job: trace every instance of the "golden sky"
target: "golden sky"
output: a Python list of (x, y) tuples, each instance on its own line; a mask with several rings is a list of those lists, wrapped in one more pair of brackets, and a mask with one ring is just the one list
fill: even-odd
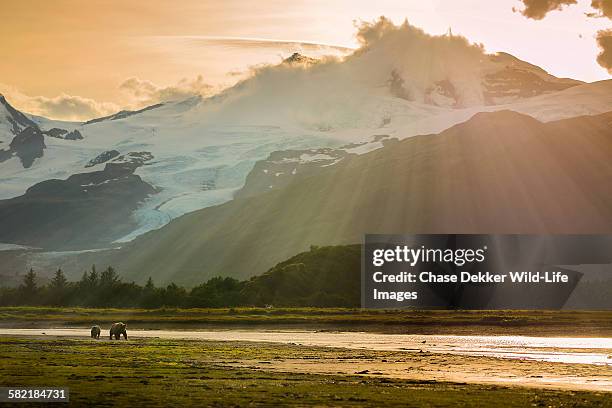
[(609, 78), (609, 74), (596, 63), (597, 47), (593, 39), (597, 30), (605, 28), (609, 21), (585, 18), (590, 0), (563, 12), (553, 12), (543, 21), (532, 21), (511, 9), (522, 5), (516, 0), (442, 0), (438, 1), (302, 0), (289, 1), (273, 0), (248, 1), (244, 0), (122, 0), (0, 0), (0, 90), (16, 107), (35, 113), (63, 119), (84, 119), (148, 102), (177, 88), (181, 91), (213, 92), (236, 81), (252, 65), (279, 61), (296, 50), (311, 55), (340, 54), (348, 50), (327, 46), (356, 47), (354, 20), (369, 21), (383, 15), (398, 23), (405, 19), (433, 34), (445, 33), (451, 26), (454, 33), (483, 44), (488, 52), (505, 51), (542, 67), (554, 75), (591, 81)]

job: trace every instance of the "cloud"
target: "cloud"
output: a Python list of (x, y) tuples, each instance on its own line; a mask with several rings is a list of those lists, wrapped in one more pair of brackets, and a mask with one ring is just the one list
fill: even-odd
[(520, 12), (525, 16), (532, 19), (539, 20), (543, 19), (547, 14), (549, 12), (555, 10), (562, 10), (564, 6), (575, 4), (577, 3), (577, 0), (521, 0), (526, 7)]
[(176, 100), (184, 99), (195, 95), (208, 96), (214, 92), (214, 87), (209, 84), (205, 83), (202, 76), (198, 75), (195, 79), (190, 79), (184, 78), (174, 85), (168, 86), (159, 86), (151, 81), (134, 77), (129, 78), (122, 83), (119, 88), (126, 94), (133, 104), (141, 106)]
[(188, 41), (194, 44), (213, 44), (225, 47), (235, 47), (242, 50), (250, 48), (255, 49), (263, 49), (267, 48), (275, 50), (297, 51), (304, 52), (323, 52), (327, 54), (334, 53), (347, 53), (354, 50), (348, 47), (337, 45), (312, 42), (299, 41), (276, 39), (244, 37), (236, 37), (194, 36), (181, 36), (161, 37), (157, 36), (156, 38), (160, 38), (168, 40), (181, 40)]
[(102, 102), (89, 98), (63, 93), (55, 97), (35, 96), (27, 95), (12, 86), (0, 84), (0, 92), (4, 94), (11, 104), (21, 111), (52, 119), (74, 121), (82, 121), (109, 115), (124, 109), (136, 109), (162, 102), (185, 99), (192, 96), (199, 95), (208, 96), (216, 90), (204, 81), (201, 75), (193, 79), (183, 79), (171, 86), (160, 86), (148, 80), (131, 77), (122, 82), (119, 88), (128, 97), (123, 105), (109, 102)]
[(599, 11), (596, 13), (590, 13), (586, 16), (593, 17), (606, 17), (612, 19), (612, 0), (592, 0), (591, 7)]
[(597, 42), (601, 52), (598, 54), (597, 61), (601, 66), (608, 70), (609, 73), (612, 74), (612, 29), (608, 29), (599, 31), (597, 35)]
[[(431, 35), (407, 22), (397, 25), (384, 17), (372, 22), (362, 22), (357, 25), (357, 37), (360, 47), (351, 54), (341, 57), (321, 57), (317, 63), (294, 63), (301, 58), (292, 58), (280, 64), (254, 67), (249, 77), (202, 104), (202, 111), (210, 122), (240, 124), (277, 123), (284, 120), (312, 129), (327, 130), (338, 128), (378, 128), (398, 105), (381, 103), (387, 97), (396, 95), (410, 102), (422, 103), (429, 100), (434, 85), (440, 82), (448, 83), (457, 97), (457, 106), (475, 106), (484, 102), (482, 74), (487, 64), (492, 63), (481, 45), (470, 43), (465, 37), (454, 35)], [(383, 98), (373, 98), (376, 94)]]
[(99, 102), (92, 99), (79, 96), (70, 95), (63, 93), (55, 97), (35, 96), (26, 95), (15, 88), (7, 85), (0, 84), (0, 90), (13, 105), (20, 110), (32, 114), (60, 120), (78, 121), (108, 115), (119, 110), (119, 106), (113, 103), (105, 102)]
[(31, 103), (36, 107), (36, 111), (40, 112), (41, 115), (49, 117), (67, 120), (78, 120), (82, 118), (91, 118), (108, 115), (118, 110), (118, 106), (113, 103), (100, 102), (87, 98), (64, 94), (51, 98), (39, 96), (32, 98)]
[[(537, 20), (543, 19), (549, 11), (556, 10), (560, 10), (566, 5), (576, 4), (577, 0), (522, 0), (525, 6), (521, 13), (527, 17)], [(612, 29), (607, 29), (598, 31), (596, 38), (597, 43), (601, 51), (597, 57), (597, 62), (610, 73), (612, 74)], [(586, 16), (591, 18), (606, 17), (612, 20), (612, 0), (591, 0), (591, 7), (597, 12), (586, 13)]]

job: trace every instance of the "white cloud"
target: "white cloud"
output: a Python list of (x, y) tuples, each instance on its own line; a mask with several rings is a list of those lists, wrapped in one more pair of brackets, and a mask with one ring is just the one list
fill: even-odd
[(160, 86), (148, 80), (132, 77), (127, 79), (120, 84), (119, 88), (126, 96), (125, 104), (121, 105), (113, 102), (101, 102), (90, 98), (63, 93), (54, 97), (36, 96), (31, 96), (10, 85), (0, 84), (0, 91), (14, 107), (24, 112), (57, 120), (82, 121), (109, 115), (124, 109), (138, 109), (161, 102), (184, 99), (196, 95), (206, 96), (212, 94), (214, 90), (212, 86), (204, 82), (203, 77), (199, 75), (193, 79), (184, 78), (174, 85), (166, 86)]
[(214, 92), (214, 87), (204, 81), (202, 76), (198, 75), (195, 79), (189, 79), (185, 78), (181, 80), (174, 85), (168, 86), (160, 86), (148, 80), (132, 77), (125, 80), (119, 87), (137, 107), (141, 107), (157, 103), (183, 99), (196, 95), (207, 96)]
[(6, 85), (0, 84), (0, 91), (14, 107), (24, 112), (49, 118), (61, 120), (79, 121), (111, 114), (121, 109), (118, 105), (108, 102), (99, 102), (93, 99), (63, 93), (55, 97), (35, 96), (26, 95), (14, 87)]

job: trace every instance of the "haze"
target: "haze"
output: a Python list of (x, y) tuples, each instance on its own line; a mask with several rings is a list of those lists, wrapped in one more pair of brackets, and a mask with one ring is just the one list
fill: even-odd
[(597, 47), (593, 36), (610, 23), (606, 19), (585, 19), (590, 1), (583, 2), (563, 12), (551, 12), (545, 20), (533, 21), (512, 10), (521, 7), (520, 1), (508, 0), (491, 2), (485, 0), (435, 1), (365, 1), (329, 0), (298, 1), (262, 0), (254, 7), (252, 2), (236, 0), (213, 1), (187, 0), (179, 3), (161, 0), (112, 1), (42, 0), (3, 1), (0, 50), (0, 90), (18, 109), (58, 119), (81, 120), (108, 114), (120, 109), (140, 107), (148, 103), (194, 94), (212, 94), (246, 76), (253, 65), (278, 62), (296, 51), (315, 57), (327, 54), (342, 55), (357, 47), (355, 21), (370, 21), (382, 15), (399, 24), (405, 19), (434, 35), (449, 31), (466, 36), (472, 42), (483, 43), (487, 52), (504, 51), (542, 67), (553, 75), (578, 79), (589, 82), (609, 78), (609, 74), (596, 63)]

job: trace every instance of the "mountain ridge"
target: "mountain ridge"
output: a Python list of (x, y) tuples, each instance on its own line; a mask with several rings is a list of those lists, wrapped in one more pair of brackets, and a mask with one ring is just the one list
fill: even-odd
[[(588, 114), (598, 114), (612, 107), (612, 80), (594, 84), (582, 84), (578, 81), (553, 77), (538, 67), (505, 53), (489, 54), (459, 38), (430, 36), (403, 25), (344, 59), (323, 59), (316, 61), (295, 53), (278, 64), (257, 68), (249, 78), (211, 98), (198, 97), (152, 105), (136, 111), (123, 111), (83, 123), (61, 122), (27, 115), (43, 133), (45, 149), (28, 164), (27, 172), (14, 154), (2, 154), (0, 200), (19, 197), (35, 184), (54, 179), (65, 179), (74, 174), (104, 170), (104, 163), (98, 159), (111, 150), (125, 156), (140, 152), (149, 152), (156, 159), (136, 170), (136, 175), (159, 192), (141, 201), (132, 214), (134, 229), (117, 241), (126, 242), (145, 232), (159, 228), (182, 214), (226, 202), (247, 193), (242, 187), (251, 170), (274, 152), (302, 152), (310, 164), (303, 163), (300, 172), (325, 165), (333, 166), (346, 160), (345, 156), (358, 155), (380, 148), (386, 143), (422, 134), (436, 134), (453, 125), (463, 122), (479, 111), (511, 109), (548, 121)], [(271, 171), (251, 193), (281, 186), (302, 175), (288, 162), (261, 169)], [(0, 151), (15, 137), (8, 129), (13, 127), (0, 115)], [(417, 68), (409, 63), (419, 54), (432, 64), (432, 72), (421, 64)], [(439, 44), (437, 50), (426, 50), (421, 47), (423, 41)], [(442, 64), (456, 57), (464, 64)], [(325, 163), (319, 159), (327, 155), (333, 159)], [(283, 157), (279, 160), (301, 158)]]
[[(359, 242), (365, 233), (610, 233), (612, 226), (612, 192), (602, 187), (612, 175), (612, 164), (603, 159), (612, 157), (612, 113), (545, 123), (515, 112), (478, 113), (474, 118), (438, 134), (413, 137), (360, 156), (348, 157), (336, 166), (324, 168), (280, 189), (206, 208), (177, 218), (161, 229), (147, 233), (115, 252), (81, 257), (85, 263), (114, 264), (127, 277), (138, 280), (151, 274), (156, 280), (187, 283), (218, 275), (242, 278), (261, 273), (282, 260), (307, 249), (311, 245), (338, 245)], [(579, 140), (582, 148), (574, 148)]]

